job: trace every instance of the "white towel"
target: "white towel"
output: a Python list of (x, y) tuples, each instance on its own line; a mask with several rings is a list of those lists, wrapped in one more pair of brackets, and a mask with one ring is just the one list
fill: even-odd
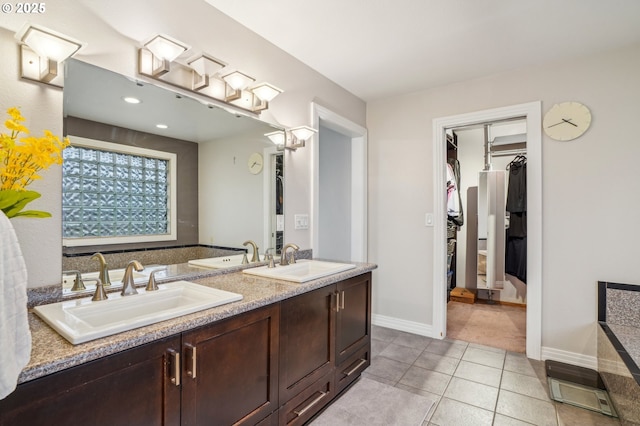
[(18, 376), (29, 361), (31, 350), (31, 336), (28, 323), (27, 302), (27, 270), (14, 229), (10, 221), (3, 212), (0, 212), (0, 344), (1, 348), (0, 353), (0, 399), (4, 398), (16, 389)]

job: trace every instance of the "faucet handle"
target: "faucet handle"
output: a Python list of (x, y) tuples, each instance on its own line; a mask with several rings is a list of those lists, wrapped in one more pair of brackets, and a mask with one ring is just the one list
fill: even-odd
[(79, 270), (70, 270), (68, 271), (63, 271), (63, 275), (66, 274), (75, 274), (74, 283), (71, 289), (72, 292), (86, 290), (86, 288), (83, 281), (81, 273)]
[(94, 301), (99, 301), (106, 300), (109, 298), (108, 297), (105, 290), (104, 291), (104, 286), (100, 278), (96, 278), (91, 281), (96, 281), (96, 289), (94, 294), (91, 300)]
[(163, 271), (167, 269), (166, 267), (162, 268), (161, 268), (153, 270), (150, 274), (148, 283), (145, 289), (145, 291), (154, 291), (158, 290), (158, 288), (155, 277), (155, 273), (161, 271)]
[(265, 258), (264, 260), (269, 262), (268, 264), (268, 268), (275, 268), (274, 255), (269, 251), (274, 250), (274, 248), (267, 248), (265, 252)]

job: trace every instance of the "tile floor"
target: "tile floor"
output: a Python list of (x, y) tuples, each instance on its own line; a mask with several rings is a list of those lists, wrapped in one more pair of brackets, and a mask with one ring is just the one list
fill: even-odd
[(531, 360), (522, 354), (457, 340), (439, 340), (372, 325), (372, 363), (362, 376), (415, 393), (433, 397), (437, 401), (422, 426), (529, 425), (555, 425), (560, 426), (619, 425), (618, 420), (604, 415), (553, 401), (549, 398), (543, 362)]

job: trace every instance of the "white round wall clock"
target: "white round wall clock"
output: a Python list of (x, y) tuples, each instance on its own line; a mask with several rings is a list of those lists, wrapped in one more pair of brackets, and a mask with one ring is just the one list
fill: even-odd
[(248, 167), (249, 171), (253, 174), (257, 174), (261, 172), (263, 168), (263, 158), (261, 154), (256, 152), (256, 153), (251, 154), (248, 161)]
[(543, 124), (543, 128), (546, 134), (551, 138), (561, 141), (567, 141), (575, 139), (582, 135), (590, 126), (592, 117), (589, 109), (584, 105), (578, 102), (564, 102), (555, 105), (545, 113)]

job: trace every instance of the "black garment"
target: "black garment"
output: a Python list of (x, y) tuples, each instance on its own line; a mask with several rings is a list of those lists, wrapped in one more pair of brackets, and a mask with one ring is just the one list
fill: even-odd
[(515, 160), (510, 163), (508, 167), (509, 172), (508, 193), (507, 197), (506, 210), (512, 213), (520, 213), (528, 211), (526, 201), (527, 197), (526, 182), (526, 159), (518, 160), (520, 161)]
[(505, 271), (506, 273), (516, 277), (523, 282), (526, 283), (527, 264), (527, 237), (521, 238), (508, 236), (506, 244)]

